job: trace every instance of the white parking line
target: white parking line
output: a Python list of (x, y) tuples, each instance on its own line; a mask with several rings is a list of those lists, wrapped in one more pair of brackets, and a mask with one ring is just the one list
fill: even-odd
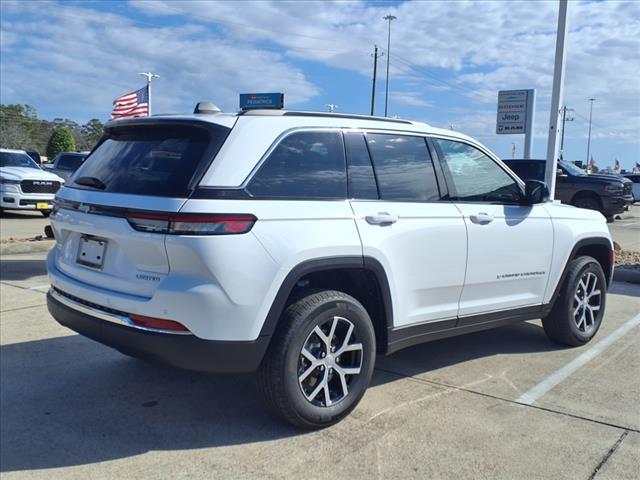
[(602, 340), (557, 371), (550, 375), (518, 398), (514, 401), (527, 405), (531, 405), (550, 390), (602, 352), (608, 347), (626, 334), (632, 329), (640, 324), (640, 314), (638, 314), (617, 329)]
[(37, 286), (29, 287), (29, 290), (45, 290), (50, 288), (50, 284), (45, 284), (47, 285), (43, 285)]

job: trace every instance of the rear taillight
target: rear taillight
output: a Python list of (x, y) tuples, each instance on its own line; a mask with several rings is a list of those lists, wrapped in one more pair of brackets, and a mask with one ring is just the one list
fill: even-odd
[(157, 330), (166, 330), (180, 332), (190, 332), (185, 326), (178, 322), (171, 320), (162, 319), (132, 314), (128, 316), (136, 326)]
[(131, 226), (138, 231), (154, 233), (160, 233), (180, 235), (219, 235), (242, 234), (250, 231), (257, 219), (254, 215), (248, 214), (193, 214), (189, 213), (179, 214), (173, 214), (153, 212), (138, 212), (134, 211), (127, 213), (126, 217)]

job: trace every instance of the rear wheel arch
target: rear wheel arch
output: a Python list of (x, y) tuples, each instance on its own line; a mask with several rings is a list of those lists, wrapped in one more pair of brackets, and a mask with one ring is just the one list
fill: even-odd
[(282, 314), (287, 306), (310, 291), (327, 290), (337, 290), (352, 296), (362, 304), (371, 318), (375, 332), (378, 353), (385, 353), (387, 349), (387, 330), (393, 323), (392, 300), (387, 276), (383, 266), (373, 257), (350, 256), (348, 257), (330, 257), (305, 261), (292, 268), (282, 283), (269, 310), (260, 334), (271, 336), (275, 331)]

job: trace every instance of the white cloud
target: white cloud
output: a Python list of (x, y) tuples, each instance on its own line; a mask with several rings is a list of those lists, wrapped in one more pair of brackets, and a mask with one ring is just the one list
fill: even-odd
[[(330, 78), (315, 78), (312, 84), (300, 65), (314, 64), (356, 72), (367, 78), (371, 75), (371, 52), (374, 44), (386, 48), (387, 23), (381, 18), (388, 13), (399, 17), (392, 24), (391, 73), (391, 112), (403, 112), (400, 106), (425, 108), (442, 123), (451, 122), (472, 132), (494, 136), (496, 96), (499, 89), (536, 88), (538, 93), (537, 132), (545, 136), (548, 119), (557, 17), (557, 1), (490, 1), (406, 2), (388, 5), (367, 2), (197, 1), (155, 1), (129, 2), (142, 16), (135, 21), (120, 14), (104, 14), (70, 4), (53, 5), (31, 2), (1, 4), (8, 13), (23, 12), (34, 16), (27, 22), (3, 15), (3, 38), (9, 38), (8, 51), (19, 46), (26, 54), (18, 65), (2, 61), (2, 94), (52, 102), (53, 91), (60, 102), (79, 97), (92, 108), (101, 108), (137, 80), (132, 73), (148, 68), (161, 70), (163, 77), (157, 84), (159, 108), (170, 110), (190, 108), (196, 96), (222, 102), (223, 109), (234, 109), (238, 92), (259, 89), (286, 90), (289, 105), (310, 100), (329, 87)], [(594, 107), (595, 134), (630, 142), (640, 137), (640, 2), (572, 2), (565, 91), (566, 103), (583, 116), (588, 114), (588, 97), (599, 98)], [(24, 81), (34, 74), (47, 79), (47, 84)], [(573, 128), (577, 135), (586, 135), (586, 129)]]
[(9, 61), (3, 54), (1, 95), (3, 103), (7, 100), (38, 105), (53, 104), (68, 112), (105, 118), (109, 115), (111, 100), (145, 82), (135, 73), (151, 69), (162, 73), (162, 78), (155, 83), (155, 111), (190, 111), (198, 100), (211, 99), (229, 112), (237, 108), (238, 93), (262, 88), (277, 90), (286, 87), (288, 104), (303, 102), (318, 94), (318, 88), (308, 80), (302, 70), (288, 63), (280, 53), (256, 49), (253, 45), (231, 40), (199, 25), (159, 26), (139, 24), (120, 15), (99, 13), (85, 8), (47, 3), (8, 4), (6, 13), (3, 5), (3, 13), (20, 14), (9, 22), (2, 22), (2, 33), (10, 38), (20, 37), (19, 61)]

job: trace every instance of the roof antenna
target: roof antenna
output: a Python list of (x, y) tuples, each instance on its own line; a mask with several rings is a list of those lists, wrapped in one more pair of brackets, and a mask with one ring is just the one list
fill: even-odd
[(207, 101), (201, 101), (203, 102), (198, 102), (194, 110), (193, 114), (209, 114), (222, 113), (222, 111), (219, 107), (212, 103)]

